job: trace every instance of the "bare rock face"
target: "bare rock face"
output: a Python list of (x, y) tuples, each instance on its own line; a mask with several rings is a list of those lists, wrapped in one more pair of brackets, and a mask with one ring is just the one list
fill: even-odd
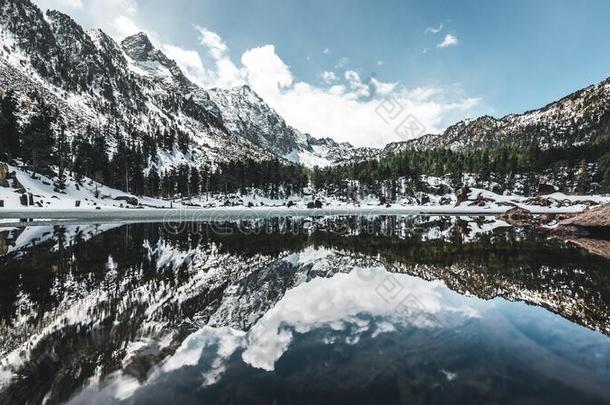
[(588, 210), (583, 213), (561, 223), (562, 226), (568, 226), (568, 225), (586, 228), (606, 228), (610, 229), (610, 204), (609, 204)]
[(562, 221), (553, 233), (558, 237), (582, 248), (593, 254), (610, 260), (610, 204), (594, 208), (586, 211), (569, 219)]
[(123, 201), (128, 204), (131, 205), (135, 206), (139, 205), (139, 202), (137, 198), (129, 196), (120, 196), (115, 198), (115, 201)]
[(463, 202), (467, 201), (471, 192), (470, 188), (466, 186), (464, 186), (456, 191), (456, 193), (457, 201), (455, 207), (460, 206)]

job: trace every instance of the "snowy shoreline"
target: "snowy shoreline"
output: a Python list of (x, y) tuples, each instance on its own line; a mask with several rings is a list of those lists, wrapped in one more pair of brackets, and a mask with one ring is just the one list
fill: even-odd
[[(557, 192), (540, 198), (534, 198), (515, 195), (502, 195), (483, 189), (471, 188), (466, 200), (460, 202), (454, 193), (439, 195), (432, 193), (422, 193), (421, 200), (427, 203), (414, 202), (410, 199), (403, 198), (389, 206), (380, 205), (378, 198), (371, 196), (362, 199), (358, 204), (311, 190), (306, 194), (273, 199), (258, 194), (256, 190), (247, 194), (215, 194), (179, 200), (166, 200), (139, 196), (106, 187), (88, 178), (81, 179), (80, 183), (71, 175), (67, 176), (65, 189), (59, 193), (53, 185), (53, 179), (38, 174), (35, 179), (21, 167), (8, 165), (18, 187), (0, 187), (0, 227), (6, 227), (10, 224), (23, 224), (22, 220), (56, 224), (60, 221), (73, 224), (82, 223), (94, 224), (118, 222), (126, 223), (149, 222), (214, 222), (285, 217), (388, 216), (438, 215), (455, 216), (492, 216), (501, 215), (513, 208), (522, 208), (533, 214), (574, 214), (584, 212), (589, 206), (610, 203), (610, 196), (574, 196)], [(443, 179), (427, 177), (426, 182), (432, 187), (441, 183)], [(307, 208), (315, 202), (322, 204), (321, 210)], [(24, 196), (28, 199), (24, 205)]]
[[(488, 208), (474, 207), (422, 206), (407, 206), (377, 207), (330, 207), (319, 209), (312, 209), (277, 207), (255, 207), (251, 208), (239, 207), (207, 208), (150, 209), (133, 209), (100, 207), (100, 209), (68, 209), (42, 208), (0, 209), (0, 219), (75, 220), (95, 220), (106, 221), (113, 220), (138, 221), (147, 220), (177, 222), (261, 219), (279, 217), (341, 216), (373, 216), (452, 215), (487, 216), (503, 214), (514, 207), (492, 207)], [(522, 206), (533, 214), (554, 214), (581, 213), (583, 209), (576, 207), (569, 207), (559, 208), (532, 206)]]

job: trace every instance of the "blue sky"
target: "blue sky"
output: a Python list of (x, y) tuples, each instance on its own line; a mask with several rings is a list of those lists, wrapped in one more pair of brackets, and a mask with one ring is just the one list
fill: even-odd
[[(592, 0), (579, 2), (563, 0), (474, 1), (334, 0), (197, 0), (37, 0), (42, 7), (58, 8), (72, 15), (86, 27), (100, 26), (118, 38), (137, 29), (148, 32), (157, 44), (181, 63), (194, 79), (207, 86), (249, 83), (294, 126), (319, 136), (330, 136), (360, 144), (378, 145), (399, 138), (391, 124), (381, 122), (371, 125), (357, 119), (360, 114), (372, 119), (371, 111), (388, 95), (395, 94), (400, 103), (420, 119), (428, 132), (439, 131), (456, 120), (485, 113), (497, 116), (540, 107), (575, 90), (600, 81), (610, 75), (610, 29), (610, 2)], [(338, 116), (324, 115), (321, 123), (311, 124), (321, 113), (308, 114), (297, 109), (311, 110), (320, 103)], [(231, 61), (230, 73), (219, 73), (218, 60)], [(250, 65), (243, 65), (243, 56), (251, 50)], [(272, 74), (282, 78), (276, 90)], [(254, 77), (252, 71), (266, 72), (266, 77)], [(233, 75), (234, 80), (218, 80), (221, 75)], [(370, 85), (373, 77), (380, 85)], [(443, 41), (450, 46), (438, 47)]]

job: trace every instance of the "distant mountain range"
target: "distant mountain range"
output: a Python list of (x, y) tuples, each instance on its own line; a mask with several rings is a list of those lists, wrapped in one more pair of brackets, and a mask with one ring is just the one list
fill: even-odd
[(437, 135), (426, 135), (420, 138), (405, 142), (392, 143), (386, 146), (384, 154), (409, 149), (449, 148), (454, 150), (466, 148), (491, 148), (503, 145), (512, 145), (518, 147), (527, 147), (536, 145), (543, 149), (594, 142), (610, 136), (610, 78), (598, 84), (587, 87), (548, 105), (540, 109), (529, 111), (522, 114), (511, 114), (499, 119), (488, 116), (462, 121), (448, 128), (444, 133)]
[(82, 131), (88, 126), (117, 128), (123, 133), (164, 131), (179, 128), (190, 135), (193, 163), (221, 162), (245, 158), (261, 159), (280, 158), (310, 166), (332, 164), (346, 159), (371, 156), (373, 149), (358, 149), (346, 143), (339, 144), (329, 139), (316, 139), (291, 127), (249, 87), (206, 90), (189, 80), (175, 62), (153, 46), (146, 34), (140, 33), (125, 39), (119, 44), (101, 30), (85, 30), (68, 16), (56, 11), (43, 12), (28, 0), (1, 0), (0, 5), (0, 91), (15, 90), (23, 107), (22, 116), (27, 117), (30, 96), (35, 92), (49, 104), (57, 107), (70, 133)]
[(20, 114), (24, 121), (32, 112), (32, 95), (36, 94), (58, 110), (70, 136), (91, 126), (136, 137), (140, 134), (179, 129), (190, 136), (189, 152), (179, 155), (176, 150), (165, 150), (164, 160), (156, 165), (172, 165), (173, 159), (198, 165), (251, 158), (257, 160), (277, 158), (313, 167), (374, 158), (410, 148), (421, 149), (437, 147), (455, 148), (487, 148), (509, 143), (520, 146), (538, 145), (542, 148), (590, 142), (608, 134), (610, 126), (610, 80), (584, 89), (541, 109), (497, 119), (488, 116), (458, 123), (439, 135), (428, 135), (415, 140), (389, 144), (385, 149), (357, 148), (348, 143), (339, 143), (329, 138), (317, 139), (292, 127), (248, 86), (230, 89), (204, 89), (189, 80), (176, 63), (155, 47), (144, 33), (128, 37), (119, 44), (101, 30), (85, 30), (67, 15), (56, 11), (43, 12), (29, 0), (0, 0), (0, 92), (14, 90), (20, 102)]

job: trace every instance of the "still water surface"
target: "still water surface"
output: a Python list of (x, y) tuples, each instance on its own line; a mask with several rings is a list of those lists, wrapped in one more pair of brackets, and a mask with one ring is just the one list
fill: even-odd
[(181, 403), (315, 404), (484, 403), (610, 403), (610, 262), (532, 228), (515, 228), (490, 218), (424, 217), (380, 217), (374, 218), (296, 219), (282, 218), (215, 224), (185, 224), (177, 228), (158, 224), (0, 228), (0, 403)]

